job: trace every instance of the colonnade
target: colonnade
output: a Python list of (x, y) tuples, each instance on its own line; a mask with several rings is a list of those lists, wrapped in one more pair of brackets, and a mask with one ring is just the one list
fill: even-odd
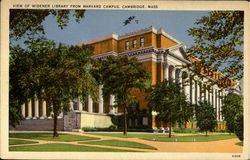
[[(49, 107), (46, 102), (47, 101), (36, 99), (38, 98), (32, 98), (34, 99), (30, 99), (25, 103), (21, 106), (21, 110), (22, 116), (26, 119), (44, 119), (48, 118), (48, 119), (52, 118), (52, 116), (53, 112), (51, 111), (52, 109), (49, 110), (49, 108), (53, 108), (53, 106)], [(69, 103), (70, 109), (72, 111), (86, 111), (90, 113), (96, 113), (103, 114), (104, 112), (104, 104), (103, 95), (102, 91), (103, 85), (99, 85), (98, 99), (97, 104), (98, 102), (98, 112), (95, 112), (94, 109), (94, 103), (91, 97), (89, 96), (88, 95), (86, 106), (87, 104), (87, 108), (85, 110), (84, 105), (80, 100), (80, 97), (77, 98)], [(110, 95), (109, 102), (109, 114), (114, 114), (118, 112), (117, 108), (112, 107), (115, 103), (115, 97), (112, 95)], [(58, 117), (58, 118), (62, 118), (63, 114), (64, 113), (60, 113)]]
[[(28, 99), (21, 107), (21, 113), (23, 117), (23, 118), (28, 119), (47, 119), (45, 118), (51, 119), (53, 114), (52, 110), (53, 106), (49, 107), (45, 100), (41, 100), (36, 98), (31, 98), (33, 99)], [(62, 118), (62, 113), (60, 113), (58, 117), (58, 118)], [(50, 110), (48, 109), (51, 108)]]
[(179, 82), (180, 83), (184, 93), (186, 94), (187, 98), (187, 100), (193, 104), (198, 104), (199, 101), (206, 101), (213, 106), (217, 116), (217, 121), (222, 121), (223, 119), (221, 114), (222, 100), (222, 99), (224, 95), (224, 90), (221, 89), (215, 85), (213, 86), (208, 86), (208, 85), (205, 81), (200, 78), (196, 77), (192, 77), (190, 73), (187, 71), (177, 67), (174, 65), (165, 64), (164, 67), (164, 79), (171, 81)]

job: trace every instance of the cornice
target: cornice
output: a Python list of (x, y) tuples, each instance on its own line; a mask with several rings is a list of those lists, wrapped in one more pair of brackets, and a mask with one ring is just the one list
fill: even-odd
[(91, 56), (91, 58), (96, 59), (104, 59), (109, 56), (117, 56), (119, 55), (115, 52), (109, 52), (101, 54)]
[(119, 52), (119, 56), (126, 56), (124, 55), (129, 56), (136, 56), (150, 53), (155, 52), (156, 54), (157, 50), (157, 49), (152, 46), (148, 47), (147, 47), (134, 50), (124, 52), (120, 53)]

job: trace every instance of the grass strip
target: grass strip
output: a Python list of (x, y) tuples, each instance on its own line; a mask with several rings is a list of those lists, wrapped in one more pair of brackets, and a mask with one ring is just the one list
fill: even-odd
[(186, 136), (172, 137), (170, 138), (166, 136), (164, 137), (145, 137), (141, 139), (153, 141), (170, 142), (202, 142), (215, 141), (229, 139), (236, 138), (236, 136), (234, 135), (213, 135), (205, 136), (202, 135), (198, 136)]
[(236, 145), (243, 146), (243, 142), (241, 141), (242, 142), (237, 142)]
[(39, 143), (34, 141), (21, 140), (13, 139), (9, 139), (9, 145), (15, 145), (24, 144), (28, 144)]
[(104, 148), (94, 147), (84, 146), (68, 144), (61, 144), (51, 143), (49, 144), (34, 145), (24, 146), (14, 146), (9, 148), (9, 151), (21, 151), (38, 152), (137, 152), (135, 151), (126, 150), (118, 149)]
[[(164, 134), (135, 134), (131, 133), (130, 135), (130, 133), (126, 135), (123, 135), (123, 133), (87, 133), (90, 134), (94, 135), (107, 136), (112, 137), (127, 138), (140, 138), (149, 137), (164, 136)], [(166, 134), (165, 135), (166, 137)]]
[(54, 138), (52, 133), (10, 133), (9, 137), (11, 138), (15, 138), (32, 139), (42, 140), (51, 141), (62, 141), (66, 142), (77, 141), (94, 140), (100, 139), (98, 138), (83, 136), (74, 135), (66, 134), (59, 134), (59, 137), (56, 137)]
[(136, 142), (127, 141), (115, 140), (103, 140), (101, 141), (82, 142), (78, 142), (81, 144), (89, 144), (100, 145), (111, 146), (124, 147), (135, 148), (146, 149), (157, 150), (157, 149), (151, 146), (144, 144)]

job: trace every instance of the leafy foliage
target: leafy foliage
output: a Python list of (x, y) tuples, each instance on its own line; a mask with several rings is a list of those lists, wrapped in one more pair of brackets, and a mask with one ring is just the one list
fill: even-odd
[[(157, 112), (157, 119), (164, 121), (170, 122), (171, 125), (177, 123), (182, 124), (183, 124), (192, 118), (193, 114), (193, 107), (186, 101), (186, 97), (180, 86), (180, 84), (178, 83), (173, 82), (164, 80), (163, 82), (160, 82), (155, 85), (152, 89), (149, 96), (148, 95), (149, 105), (152, 110)], [(171, 126), (170, 127), (169, 136), (170, 138), (171, 136)]]
[(197, 57), (204, 65), (212, 68), (217, 71), (218, 70), (225, 74), (228, 77), (235, 79), (241, 79), (243, 75), (243, 54), (242, 50), (243, 40), (243, 33), (244, 11), (214, 11), (208, 13), (210, 14), (199, 19), (195, 22), (196, 27), (191, 28), (188, 30), (188, 34), (195, 37), (195, 45), (190, 47), (188, 51), (192, 57)]
[(55, 16), (59, 27), (62, 29), (67, 26), (68, 22), (69, 22), (69, 18), (71, 15), (75, 18), (76, 22), (80, 22), (80, 19), (84, 17), (85, 10), (75, 10), (73, 14), (70, 10), (47, 10), (49, 9), (43, 10), (44, 9), (38, 10), (32, 10), (34, 9), (29, 10), (11, 9), (10, 12), (10, 37), (16, 40), (20, 39), (22, 36), (26, 35), (28, 36), (37, 34), (41, 33), (44, 34), (44, 28), (42, 23), (43, 23), (47, 16), (51, 15)]
[(202, 102), (199, 102), (199, 104), (195, 105), (195, 114), (197, 122), (197, 125), (202, 132), (205, 131), (207, 136), (207, 132), (209, 131), (213, 131), (216, 126), (217, 123), (216, 118), (216, 114), (214, 110), (213, 106), (212, 106), (206, 101)]
[(146, 72), (142, 64), (138, 62), (136, 58), (128, 58), (127, 56), (121, 57), (108, 56), (106, 60), (101, 61), (101, 65), (99, 71), (100, 75), (100, 80), (103, 85), (103, 93), (105, 97), (112, 95), (114, 95), (115, 99), (116, 107), (123, 109), (124, 115), (124, 133), (126, 136), (127, 132), (127, 108), (130, 104), (135, 102), (137, 98), (132, 95), (131, 94), (131, 90), (134, 88), (145, 89), (148, 83), (146, 82), (150, 82), (150, 76), (148, 72)]
[(79, 96), (80, 96), (83, 103), (88, 94), (96, 99), (96, 84), (97, 84), (90, 71), (91, 67), (90, 57), (92, 52), (85, 46), (77, 47), (79, 46), (65, 46), (60, 43), (57, 47), (54, 42), (41, 38), (26, 41), (27, 49), (25, 50), (17, 46), (11, 49), (10, 74), (10, 84), (11, 88), (10, 97), (12, 97), (13, 102), (17, 101), (17, 107), (24, 103), (26, 99), (37, 97), (37, 98), (46, 100), (49, 106), (53, 106), (54, 120), (54, 135), (57, 136), (57, 131), (56, 127), (58, 114), (62, 111), (69, 111), (69, 101)]
[(243, 141), (244, 139), (244, 117), (242, 112), (241, 112), (237, 114), (235, 118), (235, 133), (240, 140)]
[(222, 113), (223, 116), (225, 121), (226, 121), (227, 128), (230, 133), (234, 133), (235, 131), (235, 118), (237, 114), (243, 111), (243, 97), (239, 95), (231, 93), (230, 93), (224, 97), (223, 100)]

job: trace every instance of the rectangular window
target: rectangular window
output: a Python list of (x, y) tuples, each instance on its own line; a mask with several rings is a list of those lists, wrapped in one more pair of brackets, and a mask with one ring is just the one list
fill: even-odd
[(137, 46), (137, 40), (133, 40), (133, 48), (136, 48)]
[(145, 39), (144, 38), (140, 38), (140, 47), (144, 47), (145, 45)]
[(129, 50), (130, 46), (129, 48), (129, 41), (126, 41), (125, 44), (125, 49), (128, 50)]

